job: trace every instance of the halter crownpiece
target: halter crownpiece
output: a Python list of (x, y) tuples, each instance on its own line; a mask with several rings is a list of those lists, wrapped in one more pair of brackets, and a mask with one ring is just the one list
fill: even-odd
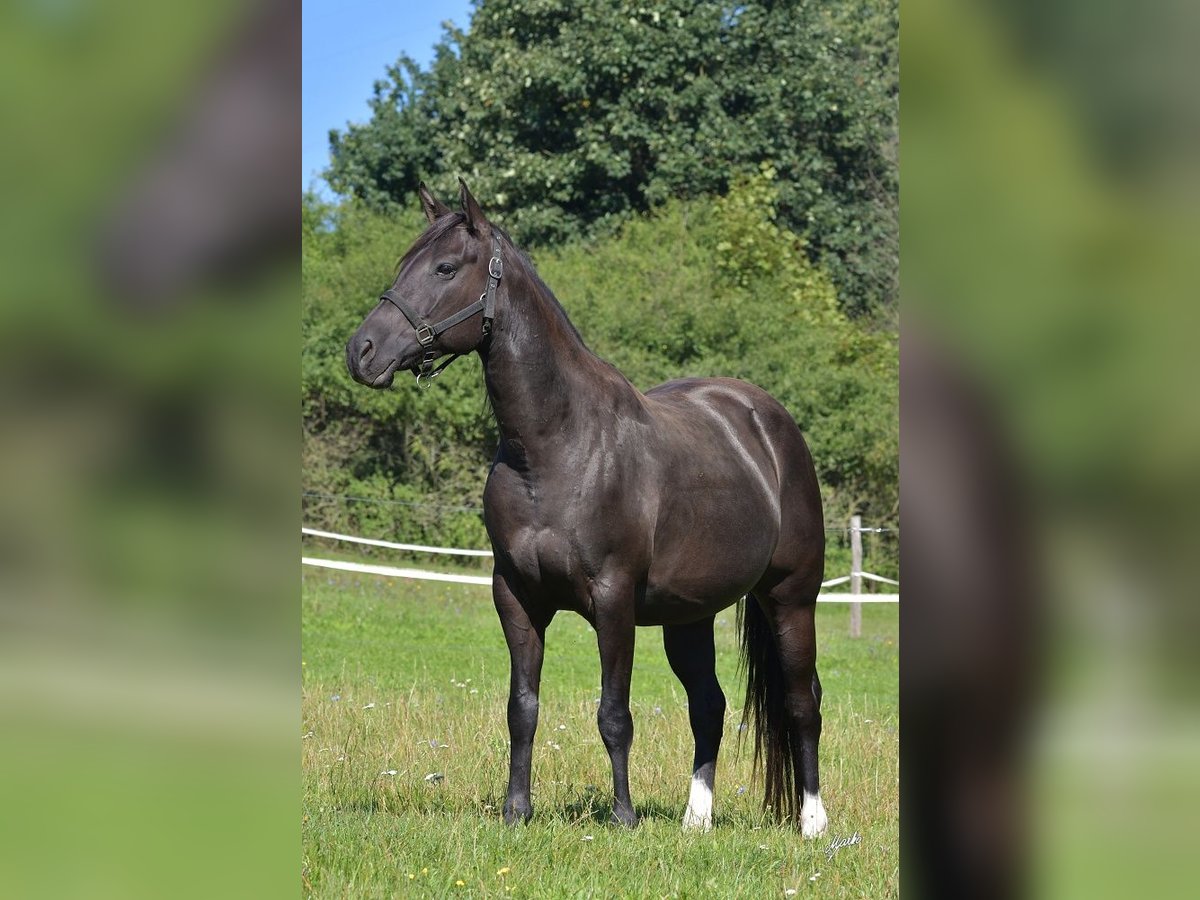
[(478, 300), (436, 324), (431, 324), (413, 309), (409, 303), (392, 289), (385, 291), (379, 299), (391, 302), (405, 317), (414, 328), (418, 342), (426, 350), (417, 374), (417, 386), (428, 387), (437, 376), (461, 354), (454, 354), (434, 369), (433, 364), (440, 354), (431, 346), (439, 334), (483, 311), (482, 333), (485, 338), (490, 334), (494, 318), (496, 290), (503, 274), (503, 263), (499, 238), (493, 233), (492, 240), (492, 255), (488, 262), (488, 280), (487, 287)]

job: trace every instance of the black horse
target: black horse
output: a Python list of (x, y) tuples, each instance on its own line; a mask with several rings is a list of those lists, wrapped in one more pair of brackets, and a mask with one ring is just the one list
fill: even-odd
[(732, 379), (681, 379), (639, 393), (621, 373), (589, 350), (527, 258), (485, 216), (463, 183), (460, 211), (450, 211), (421, 184), (420, 197), (429, 226), (402, 259), (397, 278), (347, 344), (347, 367), (357, 381), (376, 388), (389, 387), (397, 370), (410, 368), (425, 385), (458, 355), (478, 351), (501, 437), (484, 494), (484, 519), (495, 553), (493, 595), (512, 659), (508, 716), (512, 754), (504, 818), (509, 824), (531, 818), (530, 773), (545, 632), (557, 610), (574, 610), (596, 630), (603, 675), (597, 725), (613, 766), (614, 818), (631, 827), (638, 821), (628, 788), (628, 755), (634, 734), (629, 695), (636, 625), (661, 625), (667, 659), (686, 691), (696, 753), (684, 828), (711, 828), (713, 780), (726, 703), (715, 674), (714, 614), (750, 595), (739, 611), (742, 651), (748, 678), (746, 709), (755, 733), (755, 766), (765, 770), (765, 804), (799, 823), (805, 837), (819, 836), (828, 824), (817, 781), (821, 689), (815, 666), (814, 610), (823, 572), (824, 532), (819, 490), (810, 453), (790, 413), (760, 388)]

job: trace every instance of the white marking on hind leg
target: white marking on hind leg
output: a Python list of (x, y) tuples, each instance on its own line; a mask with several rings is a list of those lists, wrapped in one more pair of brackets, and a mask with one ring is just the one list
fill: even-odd
[(712, 786), (698, 775), (694, 775), (692, 779), (688, 805), (684, 815), (682, 826), (684, 830), (691, 830), (710, 831), (712, 826), (712, 813), (713, 797)]
[(801, 830), (804, 838), (816, 838), (825, 833), (828, 825), (828, 819), (819, 792), (812, 794), (806, 791), (803, 794), (801, 813)]

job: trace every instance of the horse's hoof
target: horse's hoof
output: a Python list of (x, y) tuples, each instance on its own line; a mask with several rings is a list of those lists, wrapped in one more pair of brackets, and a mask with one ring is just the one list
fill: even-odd
[(828, 818), (819, 794), (810, 794), (806, 792), (803, 796), (801, 816), (801, 826), (802, 836), (807, 839), (821, 837), (828, 828)]
[(614, 809), (612, 816), (615, 823), (628, 828), (636, 828), (639, 822), (639, 819), (635, 811), (631, 809), (625, 810)]
[(528, 804), (506, 803), (503, 809), (503, 818), (505, 823), (510, 826), (528, 823), (532, 817), (532, 807)]

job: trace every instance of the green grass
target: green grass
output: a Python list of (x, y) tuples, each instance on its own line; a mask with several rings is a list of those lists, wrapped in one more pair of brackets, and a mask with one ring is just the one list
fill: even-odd
[[(631, 792), (643, 824), (631, 832), (609, 824), (612, 774), (594, 723), (600, 671), (594, 635), (583, 618), (561, 613), (548, 631), (533, 775), (534, 820), (529, 826), (508, 829), (499, 819), (507, 778), (506, 702), (508, 657), (487, 587), (398, 580), (306, 568), (303, 595), (303, 889), (306, 897), (448, 896), (481, 897), (769, 897), (774, 896), (881, 897), (898, 895), (898, 631), (896, 606), (865, 604), (861, 639), (847, 637), (848, 609), (839, 603), (818, 608), (819, 667), (823, 686), (822, 794), (830, 817), (829, 833), (817, 841), (803, 841), (797, 831), (773, 823), (761, 810), (761, 786), (751, 780), (750, 747), (737, 748), (743, 684), (737, 676), (734, 611), (728, 610), (717, 619), (718, 672), (730, 704), (715, 791), (715, 828), (708, 834), (685, 833), (679, 828), (689, 788), (692, 747), (683, 691), (665, 663), (659, 628), (639, 629), (632, 690), (635, 736), (630, 766)], [(830, 839), (858, 832), (862, 841), (829, 854)]]

